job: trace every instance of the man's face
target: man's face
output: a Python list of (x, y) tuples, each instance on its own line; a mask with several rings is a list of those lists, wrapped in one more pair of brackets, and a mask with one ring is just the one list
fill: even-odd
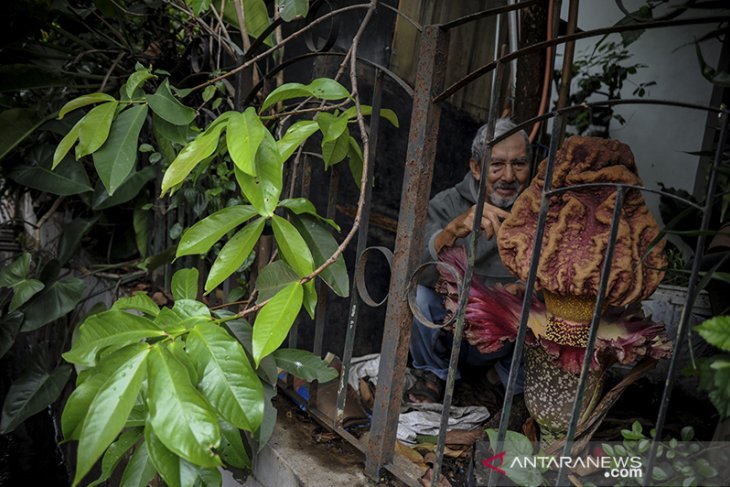
[[(491, 162), (488, 169), (486, 189), (488, 201), (495, 206), (502, 208), (507, 208), (513, 204), (519, 194), (525, 187), (529, 178), (529, 166), (525, 141), (521, 134), (516, 133), (495, 145), (492, 151)], [(470, 169), (477, 182), (481, 177), (479, 162), (472, 159), (470, 163)]]

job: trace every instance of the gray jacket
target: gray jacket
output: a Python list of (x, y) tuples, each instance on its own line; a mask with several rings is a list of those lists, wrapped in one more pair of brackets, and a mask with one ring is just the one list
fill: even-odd
[[(469, 171), (462, 181), (453, 187), (439, 193), (430, 200), (427, 215), (427, 221), (425, 238), (428, 242), (423, 261), (437, 260), (437, 255), (434, 248), (434, 241), (442, 229), (453, 219), (466, 211), (477, 202), (478, 190), (477, 182)], [(476, 244), (474, 271), (486, 285), (491, 286), (498, 282), (513, 282), (518, 279), (508, 271), (501, 261), (495, 239), (489, 240), (481, 232)], [(436, 273), (425, 271), (421, 283), (432, 287), (435, 283)], [(472, 235), (455, 240), (454, 246), (463, 246), (468, 250), (468, 240)]]

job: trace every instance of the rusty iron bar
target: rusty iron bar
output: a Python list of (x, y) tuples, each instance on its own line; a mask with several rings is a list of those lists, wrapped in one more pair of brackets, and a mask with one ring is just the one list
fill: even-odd
[(447, 31), (467, 23), (491, 16), (523, 9), (542, 2), (545, 0), (528, 0), (523, 2), (511, 4), (481, 11), (476, 13), (467, 15), (442, 24), (440, 24), (441, 28)]
[[(369, 156), (364, 202), (361, 217), (361, 224), (358, 230), (356, 255), (361, 256), (365, 249), (367, 244), (372, 193), (372, 185), (378, 140), (381, 117), (380, 112), (382, 104), (383, 72), (378, 69), (375, 74), (375, 81), (373, 90), (372, 113), (370, 121)], [(337, 395), (335, 425), (340, 428), (343, 423), (349, 376), (358, 321), (358, 313), (360, 305), (360, 299), (358, 294), (355, 290), (355, 282), (353, 278), (350, 291), (350, 311), (347, 318), (348, 322), (343, 353), (343, 363)]]
[(381, 351), (381, 360), (365, 468), (366, 475), (376, 479), (383, 465), (392, 461), (411, 332), (412, 318), (405, 294), (410, 274), (420, 262), (424, 246), (424, 230), (433, 172), (441, 111), (439, 106), (432, 102), (433, 95), (442, 89), (446, 72), (445, 65), (448, 48), (448, 33), (437, 26), (427, 26), (421, 35), (410, 129), (394, 255)]
[[(562, 108), (568, 104), (570, 93), (570, 88), (572, 76), (572, 68), (575, 50), (575, 40), (566, 41), (563, 58), (563, 64), (561, 74), (561, 82), (557, 107)], [(577, 26), (579, 0), (570, 0), (568, 21), (566, 34), (570, 35), (575, 33)]]
[[(453, 398), (453, 390), (455, 383), (462, 340), (467, 305), (476, 257), (476, 243), (481, 234), (481, 223), (486, 197), (486, 189), (488, 169), (491, 161), (492, 145), (488, 145), (480, 161), (480, 173), (478, 194), (472, 226), (472, 230), (468, 240), (468, 262), (460, 292), (456, 322), (453, 328), (453, 339), (445, 390), (436, 453), (436, 460), (433, 467), (432, 486), (437, 486), (442, 467), (446, 433), (448, 429), (449, 412)], [(497, 68), (493, 82), (494, 89), (489, 111), (485, 136), (486, 140), (493, 139), (497, 119), (500, 113), (504, 96), (504, 82), (506, 64), (500, 64)], [(496, 33), (497, 40), (501, 35), (498, 29)]]
[(687, 291), (688, 299), (684, 306), (674, 340), (675, 347), (672, 354), (655, 427), (656, 433), (651, 445), (643, 485), (648, 485), (652, 478), (652, 473), (657, 454), (658, 442), (660, 441), (678, 368), (678, 358), (681, 352), (685, 337), (690, 331), (688, 327), (691, 310), (698, 293), (697, 284), (700, 268), (700, 264), (704, 255), (706, 236), (706, 231), (709, 227), (716, 190), (717, 178), (728, 137), (728, 126), (730, 122), (730, 110), (724, 109), (720, 117), (721, 121), (721, 127), (713, 164), (710, 170), (710, 175), (707, 185), (704, 210), (692, 265), (691, 274)]
[[(545, 176), (532, 253), (532, 257), (524, 294), (520, 317), (520, 321), (515, 342), (508, 380), (500, 419), (496, 445), (493, 445), (493, 452), (502, 451), (506, 436), (521, 360), (523, 352), (528, 320), (533, 296), (531, 290), (534, 289), (544, 233), (549, 203), (548, 195), (552, 188), (552, 177), (556, 154), (561, 142), (558, 137), (552, 137), (549, 150), (548, 160), (545, 171)], [(553, 126), (553, 130), (559, 133), (563, 133), (565, 122), (563, 115), (559, 113), (556, 117)], [(490, 471), (488, 486), (496, 486), (497, 478), (494, 471)]]
[[(608, 240), (608, 244), (605, 252), (598, 293), (594, 309), (582, 367), (571, 416), (566, 435), (566, 439), (563, 451), (563, 456), (570, 456), (574, 437), (576, 432), (581, 411), (589, 372), (592, 365), (595, 342), (605, 300), (619, 225), (624, 198), (624, 188), (618, 187), (616, 193), (615, 205)], [(562, 485), (567, 474), (565, 465), (561, 463), (556, 481), (556, 486)]]
[(528, 54), (540, 51), (548, 47), (576, 40), (608, 34), (658, 28), (726, 22), (730, 21), (730, 16), (720, 16), (650, 22), (643, 24), (632, 24), (580, 32), (570, 35), (561, 36), (535, 44), (511, 53), (500, 59), (496, 60), (478, 68), (456, 82), (434, 97), (434, 103), (441, 102), (468, 84), (496, 68), (497, 62), (508, 62)]

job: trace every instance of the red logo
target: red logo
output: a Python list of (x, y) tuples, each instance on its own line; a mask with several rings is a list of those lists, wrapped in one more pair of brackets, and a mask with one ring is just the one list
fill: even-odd
[[(504, 458), (506, 451), (503, 451), (500, 453), (492, 456), (484, 460), (483, 460), (482, 464), (487, 467), (503, 475), (507, 473), (499, 467), (504, 464)], [(499, 462), (493, 465), (492, 463), (495, 459)]]

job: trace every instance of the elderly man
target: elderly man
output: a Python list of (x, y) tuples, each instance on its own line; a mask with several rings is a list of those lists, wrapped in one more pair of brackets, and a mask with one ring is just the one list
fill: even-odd
[[(484, 234), (477, 240), (474, 273), (489, 286), (499, 283), (513, 282), (514, 278), (501, 262), (494, 237), (500, 225), (519, 194), (528, 185), (530, 150), (529, 139), (523, 130), (501, 141), (492, 148), (491, 161), (486, 174), (486, 199), (480, 224)], [(486, 124), (478, 130), (473, 140), (468, 172), (462, 181), (453, 187), (437, 194), (429, 203), (426, 232), (428, 243), (425, 260), (437, 260), (438, 253), (446, 246), (466, 245), (473, 226), (478, 194), (478, 184), (482, 176), (480, 165), (486, 150)], [(441, 398), (447, 373), (452, 340), (452, 334), (428, 327), (414, 319), (410, 347), (412, 365), (416, 370), (417, 382), (406, 392), (412, 402), (439, 402)], [(508, 375), (511, 346), (492, 354), (483, 354), (464, 341), (460, 350), (459, 368), (466, 366), (488, 366), (493, 364), (500, 380), (505, 383)], [(417, 303), (426, 318), (435, 323), (443, 321), (445, 313), (441, 297), (428, 285), (419, 285), (417, 291)], [(498, 119), (495, 129), (495, 138), (516, 127), (509, 119)]]

